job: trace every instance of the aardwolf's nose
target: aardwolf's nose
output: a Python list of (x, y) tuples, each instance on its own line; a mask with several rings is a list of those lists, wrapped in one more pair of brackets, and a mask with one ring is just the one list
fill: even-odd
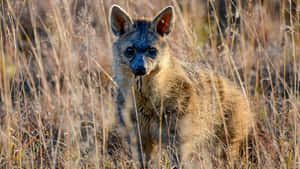
[(136, 75), (142, 76), (140, 75), (145, 75), (146, 71), (145, 67), (143, 66), (138, 66), (134, 71), (133, 73)]

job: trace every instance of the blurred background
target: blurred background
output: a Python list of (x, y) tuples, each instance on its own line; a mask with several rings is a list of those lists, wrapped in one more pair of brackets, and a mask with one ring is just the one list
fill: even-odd
[[(132, 161), (123, 151), (120, 141), (115, 133), (114, 100), (115, 85), (111, 68), (112, 58), (112, 42), (117, 38), (112, 36), (108, 22), (108, 13), (112, 4), (117, 4), (128, 11), (132, 18), (150, 18), (167, 5), (174, 5), (176, 13), (176, 24), (175, 29), (168, 38), (172, 55), (184, 61), (188, 65), (211, 69), (227, 77), (243, 88), (250, 101), (252, 111), (256, 114), (257, 121), (247, 144), (243, 149), (237, 168), (300, 168), (299, 149), (300, 125), (300, 82), (300, 0), (152, 0), (127, 1), (105, 0), (0, 0), (0, 151), (0, 168), (115, 168), (113, 161), (117, 158), (122, 164), (121, 168), (128, 168)], [(220, 160), (219, 168), (225, 168)]]

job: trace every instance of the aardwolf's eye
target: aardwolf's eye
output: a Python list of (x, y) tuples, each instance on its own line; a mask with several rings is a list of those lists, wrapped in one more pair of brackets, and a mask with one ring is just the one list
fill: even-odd
[(125, 52), (125, 56), (129, 58), (133, 57), (135, 53), (135, 49), (132, 47), (128, 47)]
[(157, 53), (157, 49), (153, 47), (151, 47), (148, 49), (148, 53), (149, 53), (151, 57), (155, 57)]

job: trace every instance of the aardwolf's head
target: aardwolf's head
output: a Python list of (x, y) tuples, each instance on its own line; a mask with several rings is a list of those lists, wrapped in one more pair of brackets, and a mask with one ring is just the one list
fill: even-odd
[(174, 18), (174, 11), (172, 6), (168, 7), (162, 10), (152, 21), (142, 20), (132, 20), (130, 16), (121, 8), (119, 6), (113, 5), (110, 11), (109, 22), (110, 20), (110, 26), (113, 34), (117, 36), (118, 40), (113, 44), (114, 60), (116, 65), (124, 67), (133, 73), (134, 75), (139, 76), (151, 74), (153, 72), (158, 72), (168, 59), (168, 49), (167, 44), (164, 37), (169, 34), (173, 26)]

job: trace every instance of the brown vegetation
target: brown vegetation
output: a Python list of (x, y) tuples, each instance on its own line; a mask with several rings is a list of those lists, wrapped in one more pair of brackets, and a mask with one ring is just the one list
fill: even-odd
[[(172, 55), (192, 65), (200, 65), (216, 71), (232, 80), (244, 90), (251, 103), (251, 108), (257, 117), (258, 121), (248, 144), (241, 153), (237, 168), (299, 168), (300, 106), (299, 95), (300, 43), (299, 2), (292, 0), (282, 1), (244, 0), (235, 0), (237, 8), (234, 15), (229, 4), (225, 2), (226, 25), (221, 27), (220, 23), (225, 21), (219, 16), (224, 14), (219, 10), (221, 1), (160, 1), (156, 0), (148, 1), (54, 0), (0, 0), (1, 23), (0, 66), (0, 168), (114, 168), (111, 154), (119, 159), (125, 169), (133, 162), (125, 156), (126, 152), (112, 153), (111, 149), (118, 149), (118, 137), (109, 129), (113, 129), (114, 119), (113, 101), (115, 84), (111, 77), (111, 68), (112, 58), (111, 45), (112, 39), (107, 22), (108, 9), (114, 2), (125, 8), (133, 17), (140, 16), (151, 17), (160, 9), (167, 5), (173, 5), (178, 16), (174, 32), (168, 37)], [(238, 17), (239, 24), (233, 19), (229, 19), (233, 16)], [(225, 168), (221, 161), (217, 168)]]

